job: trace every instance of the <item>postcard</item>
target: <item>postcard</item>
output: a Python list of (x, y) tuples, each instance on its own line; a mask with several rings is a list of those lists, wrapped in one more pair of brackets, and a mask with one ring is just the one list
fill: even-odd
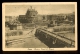
[(5, 2), (3, 3), (2, 4), (2, 43), (3, 51), (76, 51), (78, 46), (76, 45), (78, 45), (77, 36), (78, 38), (77, 33), (77, 2), (13, 2), (7, 3), (9, 2)]

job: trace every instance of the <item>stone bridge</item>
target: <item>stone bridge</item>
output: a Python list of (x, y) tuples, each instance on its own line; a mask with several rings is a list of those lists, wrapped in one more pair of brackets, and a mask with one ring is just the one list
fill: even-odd
[(75, 41), (71, 39), (67, 38), (63, 36), (61, 36), (52, 32), (46, 30), (41, 28), (37, 28), (39, 29), (36, 29), (35, 36), (49, 47), (51, 48), (55, 48), (68, 47), (75, 47)]

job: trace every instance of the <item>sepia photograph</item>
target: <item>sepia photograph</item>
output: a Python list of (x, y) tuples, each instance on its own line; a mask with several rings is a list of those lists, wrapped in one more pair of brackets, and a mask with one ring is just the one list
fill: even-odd
[(20, 3), (18, 2), (15, 2), (11, 3), (2, 3), (2, 47), (3, 51), (72, 51), (77, 50), (78, 41), (77, 40), (77, 2), (24, 2)]

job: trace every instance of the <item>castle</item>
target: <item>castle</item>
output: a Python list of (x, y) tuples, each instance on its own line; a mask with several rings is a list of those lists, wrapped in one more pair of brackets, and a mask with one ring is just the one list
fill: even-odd
[(19, 21), (22, 23), (34, 23), (32, 22), (36, 19), (34, 18), (38, 18), (37, 17), (38, 12), (34, 9), (33, 9), (31, 5), (31, 8), (27, 10), (26, 14), (24, 15), (19, 15)]

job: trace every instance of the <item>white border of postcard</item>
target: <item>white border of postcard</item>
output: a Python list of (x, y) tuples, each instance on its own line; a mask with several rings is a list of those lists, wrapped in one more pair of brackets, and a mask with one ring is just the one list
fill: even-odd
[[(76, 51), (77, 49), (77, 43), (78, 45), (77, 36), (77, 2), (26, 2), (28, 3), (24, 2), (20, 3), (19, 2), (5, 3), (6, 2), (2, 3), (2, 47), (3, 51)], [(74, 4), (75, 6), (75, 48), (5, 48), (5, 5), (49, 5), (49, 4), (53, 5), (54, 4)]]

